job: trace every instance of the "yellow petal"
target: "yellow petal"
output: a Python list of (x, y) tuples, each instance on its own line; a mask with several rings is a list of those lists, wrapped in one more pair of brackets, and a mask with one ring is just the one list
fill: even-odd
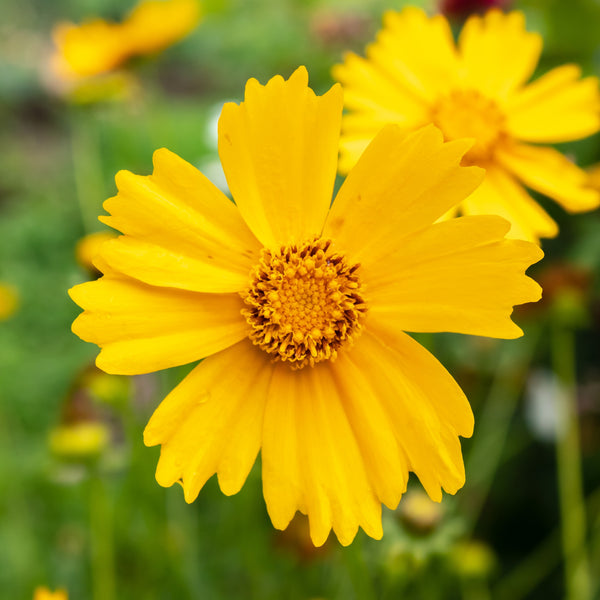
[(404, 331), (426, 332), (447, 331), (503, 338), (513, 338), (522, 335), (522, 331), (509, 319), (514, 305), (536, 301), (541, 297), (541, 287), (523, 273), (529, 265), (541, 259), (543, 254), (539, 247), (529, 242), (503, 239), (510, 226), (504, 219), (492, 216), (458, 218), (436, 224), (403, 239), (399, 248), (380, 262), (363, 265), (364, 280), (369, 292), (369, 307), (367, 326), (372, 317), (383, 323), (391, 322)]
[(235, 205), (193, 166), (166, 149), (154, 152), (154, 172), (150, 177), (138, 176), (126, 171), (119, 172), (116, 178), (119, 194), (105, 202), (103, 207), (112, 215), (99, 220), (129, 236), (103, 247), (102, 259), (114, 269), (152, 284), (208, 292), (236, 292), (247, 285), (249, 271), (257, 259), (260, 245), (244, 223)]
[(600, 95), (598, 91), (598, 78), (590, 77), (580, 80), (581, 70), (577, 65), (564, 65), (550, 71), (511, 97), (506, 105), (507, 122), (506, 126), (508, 133), (517, 139), (530, 142), (545, 143), (557, 143), (579, 139), (597, 132), (600, 128)]
[(33, 600), (68, 600), (68, 595), (66, 590), (62, 589), (58, 589), (53, 592), (47, 588), (43, 586), (38, 586), (34, 591)]
[[(218, 262), (213, 255), (205, 253), (201, 260), (194, 259), (191, 252), (185, 254), (171, 251), (160, 246), (142, 241), (129, 236), (120, 236), (119, 238), (106, 242), (102, 248), (102, 258), (113, 269), (153, 286), (168, 287), (198, 292), (221, 293), (238, 292), (248, 287), (250, 264), (244, 272), (207, 264), (211, 261)], [(240, 257), (240, 264), (248, 258)]]
[(199, 0), (142, 0), (131, 12), (121, 27), (123, 37), (126, 41), (132, 55), (141, 55), (162, 50), (187, 35), (197, 24), (200, 18), (200, 5)]
[(444, 17), (438, 16), (429, 19), (422, 10), (414, 7), (407, 7), (401, 12), (388, 11), (384, 17), (384, 28), (378, 33), (377, 41), (367, 47), (367, 60), (350, 53), (346, 55), (343, 64), (337, 65), (332, 69), (333, 77), (344, 85), (344, 102), (346, 107), (355, 112), (345, 115), (342, 122), (341, 153), (339, 170), (346, 174), (356, 162), (368, 144), (382, 127), (389, 123), (397, 124), (407, 131), (423, 126), (431, 121), (431, 106), (439, 94), (446, 91), (458, 76), (457, 59), (449, 25)]
[(345, 413), (344, 401), (328, 364), (306, 369), (293, 371), (286, 365), (278, 364), (274, 372), (265, 412), (262, 455), (264, 495), (270, 517), (276, 528), (284, 529), (298, 509), (308, 515), (312, 541), (317, 546), (323, 545), (332, 527), (342, 545), (351, 543), (360, 525), (371, 537), (379, 539), (382, 535), (381, 522), (381, 506), (374, 494), (366, 469), (359, 444)]
[(53, 56), (51, 63), (57, 75), (66, 79), (81, 77), (93, 76), (113, 70), (126, 60), (128, 56), (128, 49), (125, 45), (119, 25), (107, 22), (101, 19), (94, 19), (80, 25), (69, 23), (60, 23), (53, 30), (53, 37), (57, 50)]
[(342, 135), (340, 141), (340, 156), (339, 171), (346, 174), (354, 165), (366, 147), (384, 125), (391, 123), (399, 124), (405, 129), (411, 130), (429, 121), (429, 108), (422, 99), (415, 95), (398, 81), (398, 74), (384, 72), (378, 63), (366, 60), (350, 53), (345, 58), (344, 64), (333, 67), (333, 76), (344, 85), (344, 102), (347, 108), (357, 111), (344, 116), (342, 122)]
[(506, 96), (530, 78), (536, 68), (542, 48), (542, 39), (539, 34), (527, 32), (525, 28), (525, 19), (523, 13), (517, 11), (505, 14), (497, 10), (491, 10), (483, 17), (471, 16), (463, 27), (459, 39), (459, 51), (465, 71), (465, 85), (469, 85), (491, 96)]
[(194, 361), (224, 349), (242, 339), (247, 334), (247, 325), (240, 312), (244, 304), (237, 294), (202, 294), (167, 288), (156, 288), (131, 279), (112, 274), (98, 280), (76, 286), (69, 291), (71, 298), (86, 311), (73, 322), (72, 331), (86, 341), (95, 343), (103, 349), (97, 359), (97, 365), (106, 372), (127, 375), (150, 372)]
[(208, 479), (217, 472), (221, 490), (227, 495), (235, 494), (241, 489), (260, 449), (264, 407), (272, 369), (272, 365), (264, 353), (251, 344), (245, 340), (203, 361), (166, 397), (153, 414), (144, 432), (145, 445), (162, 445), (156, 476), (159, 484), (166, 487), (182, 480), (186, 502), (192, 502)]
[(464, 469), (458, 436), (470, 437), (473, 429), (473, 416), (468, 402), (460, 388), (440, 363), (420, 345), (394, 325), (390, 328), (387, 321), (378, 318), (372, 319), (354, 347), (347, 351), (345, 359), (351, 362), (357, 370), (367, 373), (372, 390), (371, 397), (375, 398), (385, 413), (410, 470), (415, 472), (432, 500), (441, 501), (441, 488), (453, 494), (464, 484)]
[(408, 477), (408, 460), (396, 437), (394, 429), (371, 383), (371, 373), (360, 369), (351, 359), (352, 353), (342, 351), (335, 362), (331, 363), (332, 374), (339, 389), (345, 413), (359, 445), (367, 474), (376, 495), (381, 502), (391, 509), (396, 508), (406, 488)]
[(362, 262), (375, 262), (400, 246), (403, 237), (432, 223), (471, 193), (482, 180), (484, 172), (476, 167), (459, 167), (460, 161), (473, 142), (466, 140), (443, 143), (441, 132), (431, 124), (407, 136), (396, 125), (388, 125), (378, 134), (349, 174), (336, 197), (324, 228), (323, 237), (331, 237), (340, 248), (351, 253), (353, 259)]
[[(389, 122), (412, 126), (423, 121), (428, 113), (428, 104), (407, 86), (401, 74), (390, 68), (386, 69), (380, 62), (392, 62), (392, 58), (381, 57), (381, 61), (371, 57), (367, 60), (349, 52), (344, 58), (344, 63), (332, 67), (333, 77), (344, 86), (344, 104), (350, 109), (359, 111), (375, 121), (370, 126), (371, 130), (379, 123), (380, 127)], [(347, 115), (343, 120), (344, 131), (352, 132), (352, 128)], [(373, 53), (372, 45), (369, 53)]]
[(308, 75), (305, 67), (299, 67), (286, 82), (279, 76), (272, 78), (264, 87), (252, 78), (246, 85), (245, 101), (238, 105), (230, 102), (224, 106), (219, 122), (219, 152), (230, 190), (247, 224), (264, 246), (275, 247), (319, 234), (330, 204), (337, 166), (337, 156), (342, 105), (342, 94), (340, 86), (335, 86), (323, 96), (316, 96), (308, 86)]
[(367, 48), (367, 56), (398, 86), (405, 89), (427, 101), (434, 100), (438, 93), (445, 91), (451, 83), (455, 81), (458, 75), (458, 63), (451, 30), (445, 18), (440, 15), (430, 18), (419, 8), (410, 5), (400, 12), (388, 11), (384, 14), (383, 29), (377, 34), (377, 41)]
[(511, 238), (526, 240), (538, 243), (541, 237), (548, 238), (555, 237), (558, 233), (558, 228), (555, 222), (512, 176), (503, 169), (491, 166), (487, 170), (483, 184), (461, 204), (460, 208), (462, 213), (466, 215), (498, 215), (508, 220), (511, 224), (511, 229), (507, 235)]
[(451, 29), (446, 19), (441, 14), (429, 18), (421, 8), (409, 6), (399, 12), (387, 11), (384, 16), (384, 25), (377, 37), (377, 41), (367, 48), (367, 55), (372, 60), (401, 86), (408, 87), (424, 99), (431, 101), (457, 81), (459, 73), (459, 66)]
[(349, 133), (340, 137), (340, 153), (338, 169), (341, 174), (347, 174), (354, 166), (364, 151), (372, 140), (373, 136), (364, 132), (357, 133)]
[(504, 167), (515, 175), (528, 186), (554, 199), (569, 212), (581, 212), (596, 209), (600, 204), (600, 193), (589, 187), (587, 174), (555, 149), (516, 144), (504, 149), (499, 149), (497, 153), (497, 159)]

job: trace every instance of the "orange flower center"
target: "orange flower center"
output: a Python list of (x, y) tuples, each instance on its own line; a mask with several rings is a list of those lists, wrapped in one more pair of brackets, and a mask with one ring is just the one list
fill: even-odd
[(350, 264), (342, 254), (333, 252), (331, 240), (317, 238), (303, 243), (283, 246), (277, 251), (262, 249), (260, 262), (252, 271), (250, 288), (242, 295), (248, 308), (243, 309), (242, 313), (251, 327), (250, 339), (263, 350), (273, 355), (275, 360), (288, 361), (292, 368), (302, 368), (307, 365), (313, 366), (318, 362), (335, 359), (338, 349), (360, 332), (362, 319), (368, 307), (361, 295), (361, 283), (358, 276), (359, 264)]
[(457, 90), (440, 99), (433, 109), (432, 114), (432, 120), (443, 132), (445, 141), (449, 141), (464, 138), (475, 138), (475, 144), (464, 157), (463, 164), (484, 164), (492, 158), (496, 145), (504, 134), (505, 116), (496, 103), (475, 90)]

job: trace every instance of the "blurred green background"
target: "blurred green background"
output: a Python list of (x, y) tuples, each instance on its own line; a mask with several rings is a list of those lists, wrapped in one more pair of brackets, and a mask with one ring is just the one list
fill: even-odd
[[(86, 234), (103, 230), (97, 219), (103, 200), (115, 193), (114, 174), (120, 169), (149, 174), (153, 149), (165, 146), (195, 165), (217, 183), (221, 178), (216, 147), (216, 122), (222, 102), (241, 99), (246, 79), (256, 76), (262, 83), (275, 74), (289, 75), (300, 63), (308, 67), (312, 87), (321, 94), (331, 85), (330, 68), (349, 48), (361, 53), (379, 27), (383, 10), (405, 5), (394, 0), (211, 0), (204, 3), (204, 20), (187, 38), (155, 57), (139, 59), (130, 68), (138, 83), (128, 99), (79, 106), (56, 94), (48, 70), (52, 25), (61, 20), (80, 22), (91, 16), (120, 19), (134, 6), (133, 0), (2, 0), (0, 42), (0, 281), (18, 292), (18, 312), (0, 324), (0, 598), (30, 599), (36, 585), (67, 588), (70, 599), (335, 599), (416, 598), (477, 600), (565, 597), (556, 435), (564, 421), (557, 375), (577, 397), (591, 591), (577, 598), (600, 598), (600, 216), (597, 212), (570, 217), (541, 197), (540, 201), (562, 227), (560, 237), (543, 243), (547, 258), (530, 273), (546, 283), (547, 298), (539, 307), (519, 309), (516, 318), (526, 337), (506, 342), (442, 334), (420, 338), (460, 382), (477, 414), (474, 439), (463, 441), (468, 483), (458, 494), (435, 506), (423, 498), (416, 477), (397, 511), (384, 510), (384, 540), (377, 542), (360, 533), (352, 546), (343, 549), (333, 537), (318, 551), (309, 544), (305, 521), (298, 519), (284, 534), (273, 530), (264, 507), (258, 464), (238, 496), (224, 497), (212, 479), (192, 505), (185, 505), (181, 488), (161, 489), (153, 478), (159, 449), (143, 447), (142, 431), (152, 411), (187, 369), (130, 378), (108, 377), (92, 370), (96, 347), (79, 341), (69, 330), (78, 310), (65, 294), (68, 288), (93, 276), (76, 260), (75, 245)], [(545, 46), (539, 73), (566, 62), (578, 62), (586, 74), (600, 74), (600, 2), (594, 0), (530, 2), (512, 2), (527, 14), (528, 28), (543, 33)], [(600, 161), (600, 135), (560, 147), (584, 167)], [(61, 437), (65, 425), (91, 423), (97, 428), (78, 439)], [(419, 3), (435, 11), (435, 2)]]

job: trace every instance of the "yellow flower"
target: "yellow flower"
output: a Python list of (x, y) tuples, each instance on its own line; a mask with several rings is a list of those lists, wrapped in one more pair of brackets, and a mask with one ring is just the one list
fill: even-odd
[(62, 589), (56, 590), (55, 592), (51, 592), (48, 588), (41, 586), (35, 589), (34, 593), (33, 600), (68, 600), (68, 596), (66, 591)]
[(108, 443), (109, 439), (109, 432), (107, 426), (99, 422), (89, 421), (78, 422), (60, 425), (51, 431), (49, 437), (49, 442), (50, 450), (56, 455), (62, 458), (76, 460), (97, 457), (104, 449)]
[(377, 132), (386, 123), (395, 122), (407, 133), (433, 121), (442, 131), (446, 141), (470, 137), (476, 141), (465, 157), (464, 164), (479, 165), (487, 170), (485, 182), (459, 206), (464, 215), (497, 214), (512, 222), (511, 237), (533, 240), (558, 235), (557, 225), (527, 192), (524, 185), (550, 197), (572, 212), (591, 210), (600, 204), (599, 192), (586, 188), (586, 174), (555, 149), (534, 145), (576, 140), (600, 130), (600, 99), (596, 77), (580, 78), (580, 68), (569, 64), (552, 70), (530, 84), (526, 84), (536, 67), (542, 47), (541, 36), (525, 31), (523, 13), (505, 14), (493, 9), (483, 17), (473, 16), (468, 19), (455, 46), (448, 22), (441, 14), (430, 19), (419, 8), (409, 7), (400, 12), (387, 12), (376, 41), (368, 47), (366, 60), (349, 52), (343, 64), (334, 67), (334, 77), (345, 86), (345, 101), (348, 111), (343, 122), (340, 167), (343, 172), (348, 171)]
[(72, 288), (70, 297), (85, 310), (72, 325), (75, 334), (102, 347), (96, 365), (113, 374), (138, 374), (204, 359), (160, 404), (145, 430), (146, 445), (163, 445), (155, 477), (163, 487), (182, 482), (186, 501), (192, 502), (209, 477), (217, 473), (221, 490), (228, 495), (238, 493), (261, 450), (264, 499), (274, 527), (284, 529), (298, 510), (308, 515), (313, 543), (322, 545), (332, 527), (343, 545), (351, 543), (360, 525), (371, 537), (382, 537), (381, 503), (395, 508), (406, 487), (409, 470), (417, 474), (431, 498), (440, 502), (443, 488), (453, 494), (465, 483), (459, 436), (471, 436), (474, 418), (464, 394), (443, 366), (404, 331), (451, 331), (508, 338), (523, 334), (509, 318), (514, 304), (538, 300), (541, 290), (523, 271), (542, 257), (541, 249), (528, 242), (503, 239), (510, 225), (497, 216), (467, 217), (434, 224), (439, 217), (474, 190), (484, 176), (480, 168), (458, 165), (471, 143), (463, 140), (443, 144), (441, 133), (432, 125), (406, 137), (395, 124), (382, 129), (348, 176), (330, 209), (336, 170), (343, 97), (340, 85), (319, 98), (308, 86), (307, 69), (299, 68), (287, 81), (275, 76), (264, 87), (251, 78), (247, 83), (244, 103), (224, 105), (219, 124), (219, 153), (235, 205), (192, 166), (164, 148), (155, 152), (153, 175), (145, 177), (122, 171), (116, 177), (119, 193), (103, 205), (111, 215), (100, 219), (125, 235), (104, 244), (96, 263), (105, 277)]
[(0, 283), (0, 321), (7, 319), (15, 313), (18, 307), (19, 299), (17, 292), (12, 286)]
[(598, 190), (600, 193), (600, 163), (594, 165), (587, 170), (588, 178), (588, 185), (594, 189)]
[(127, 39), (132, 55), (142, 55), (157, 52), (175, 43), (187, 35), (198, 23), (200, 16), (200, 5), (198, 0), (145, 0), (135, 7), (122, 25), (122, 36)]
[(82, 267), (90, 271), (95, 271), (94, 260), (98, 253), (103, 243), (116, 237), (116, 233), (109, 231), (101, 231), (88, 234), (79, 240), (76, 245), (75, 254), (77, 261)]
[(62, 23), (55, 27), (53, 34), (57, 49), (52, 61), (54, 71), (65, 79), (92, 76), (113, 71), (132, 57), (155, 52), (163, 49), (187, 35), (196, 25), (200, 17), (199, 0), (145, 0), (135, 7), (126, 19), (121, 23), (111, 23), (98, 18), (79, 25), (68, 23)]

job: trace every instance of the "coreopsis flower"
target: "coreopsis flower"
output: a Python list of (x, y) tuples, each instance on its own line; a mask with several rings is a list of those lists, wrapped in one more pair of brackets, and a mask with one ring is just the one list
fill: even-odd
[(106, 425), (98, 421), (81, 421), (79, 422), (61, 424), (51, 430), (48, 439), (50, 450), (58, 457), (68, 460), (84, 460), (97, 458), (109, 443), (109, 430)]
[(484, 167), (487, 173), (483, 184), (459, 206), (463, 215), (498, 214), (512, 222), (511, 237), (533, 240), (557, 235), (558, 229), (554, 221), (526, 191), (525, 186), (553, 198), (569, 212), (593, 210), (600, 204), (600, 194), (587, 186), (585, 173), (555, 149), (538, 145), (577, 140), (600, 130), (600, 100), (597, 77), (580, 78), (580, 68), (572, 64), (553, 69), (531, 83), (527, 82), (537, 65), (542, 46), (540, 35), (526, 31), (523, 13), (506, 14), (494, 9), (482, 17), (473, 16), (468, 19), (455, 46), (447, 19), (440, 15), (430, 18), (418, 8), (410, 7), (400, 12), (387, 12), (376, 41), (367, 47), (367, 59), (349, 52), (343, 63), (334, 67), (333, 76), (345, 86), (346, 115), (343, 122), (340, 165), (342, 172), (347, 172), (382, 126), (387, 123), (397, 123), (406, 134), (431, 122), (441, 129), (446, 141), (469, 137), (475, 142), (462, 163)]
[(588, 176), (588, 185), (600, 192), (600, 163), (595, 164), (587, 170)]
[(160, 51), (184, 37), (196, 26), (200, 17), (200, 9), (198, 0), (144, 0), (133, 9), (123, 22), (119, 23), (108, 22), (102, 19), (94, 19), (79, 25), (71, 23), (61, 23), (55, 27), (53, 32), (56, 49), (52, 62), (53, 69), (60, 76), (66, 79), (73, 79), (98, 75), (113, 71), (124, 64), (130, 58)]
[(284, 529), (298, 510), (308, 515), (313, 543), (323, 545), (332, 527), (342, 544), (350, 544), (360, 525), (372, 538), (382, 537), (381, 503), (395, 508), (406, 487), (409, 471), (415, 471), (432, 500), (441, 501), (443, 489), (453, 494), (465, 483), (459, 436), (471, 436), (474, 420), (466, 397), (442, 365), (404, 331), (453, 331), (506, 338), (518, 337), (523, 332), (509, 318), (514, 304), (538, 300), (541, 288), (523, 273), (528, 265), (542, 258), (541, 249), (527, 242), (504, 239), (510, 224), (496, 216), (465, 217), (434, 224), (439, 217), (473, 191), (484, 175), (480, 168), (459, 166), (472, 142), (461, 140), (446, 143), (432, 124), (407, 137), (395, 124), (383, 129), (362, 156), (329, 206), (335, 179), (343, 98), (340, 85), (317, 97), (309, 87), (306, 69), (300, 68), (286, 81), (276, 76), (263, 86), (251, 78), (242, 104), (226, 103), (219, 120), (219, 153), (235, 205), (191, 165), (164, 148), (155, 152), (153, 174), (145, 177), (122, 171), (116, 176), (118, 194), (103, 204), (110, 215), (100, 219), (124, 235), (103, 245), (96, 263), (104, 277), (72, 288), (70, 297), (85, 310), (72, 325), (75, 334), (102, 347), (96, 365), (113, 374), (139, 374), (203, 359), (159, 406), (144, 431), (145, 444), (162, 446), (156, 476), (159, 485), (182, 484), (186, 501), (191, 502), (215, 472), (225, 495), (239, 492), (260, 450), (264, 497), (274, 527)]
[(34, 591), (33, 600), (68, 600), (68, 596), (66, 591), (62, 589), (59, 589), (53, 592), (47, 588), (42, 586), (38, 586)]
[(17, 311), (19, 303), (19, 297), (15, 287), (0, 282), (0, 321), (8, 319)]
[(92, 233), (86, 235), (77, 242), (75, 249), (75, 256), (77, 261), (84, 269), (88, 270), (94, 278), (99, 274), (95, 267), (93, 262), (103, 243), (110, 239), (116, 238), (116, 233), (109, 231), (100, 231)]

